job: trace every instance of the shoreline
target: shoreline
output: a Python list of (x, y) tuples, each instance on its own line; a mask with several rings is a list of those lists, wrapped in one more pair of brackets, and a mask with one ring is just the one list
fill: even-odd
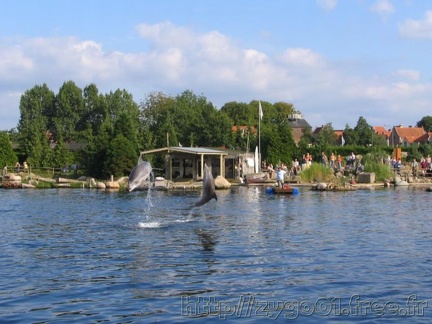
[[(77, 179), (71, 179), (62, 177), (52, 178), (46, 178), (33, 174), (23, 174), (17, 175), (10, 173), (0, 177), (0, 189), (40, 189), (61, 188), (84, 189), (82, 188), (102, 190), (126, 190), (128, 179), (127, 177), (120, 178), (116, 181), (113, 179), (103, 181), (83, 176)], [(336, 191), (367, 190), (394, 187), (412, 187), (430, 189), (432, 190), (432, 178), (411, 178), (408, 182), (399, 180), (398, 182), (392, 181), (382, 181), (370, 183), (347, 183), (337, 186), (330, 182), (317, 182), (309, 183), (294, 181), (286, 181), (285, 183), (292, 187), (304, 188), (313, 190), (324, 191)], [(200, 190), (202, 187), (202, 181), (194, 181), (175, 182), (167, 180), (156, 182), (152, 189), (159, 190)], [(274, 187), (277, 181), (268, 180), (264, 182), (247, 184), (233, 179), (226, 180), (224, 177), (222, 181), (216, 181), (216, 190), (221, 190), (228, 189), (232, 186), (263, 187)], [(147, 190), (147, 188), (142, 188), (141, 190)]]

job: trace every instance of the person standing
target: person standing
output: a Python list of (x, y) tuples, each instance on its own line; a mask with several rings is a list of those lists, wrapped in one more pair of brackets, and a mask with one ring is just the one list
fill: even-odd
[(20, 167), (21, 167), (19, 162), (16, 162), (15, 167), (15, 172), (17, 175), (20, 171)]
[(278, 166), (276, 173), (276, 178), (278, 187), (283, 188), (284, 182), (284, 178), (286, 173), (287, 172), (279, 167)]

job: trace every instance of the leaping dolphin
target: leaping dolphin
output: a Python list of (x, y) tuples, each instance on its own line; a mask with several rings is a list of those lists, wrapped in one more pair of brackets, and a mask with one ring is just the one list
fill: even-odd
[(195, 206), (201, 206), (205, 204), (214, 198), (216, 200), (217, 200), (217, 196), (215, 192), (215, 184), (214, 179), (210, 171), (210, 169), (205, 163), (204, 168), (204, 169), (202, 191), (201, 199), (196, 203), (195, 202)]
[(152, 168), (150, 163), (146, 161), (143, 161), (140, 156), (138, 163), (132, 170), (129, 176), (128, 181), (128, 191), (130, 192), (137, 188), (141, 187), (148, 178), (151, 177), (152, 173)]

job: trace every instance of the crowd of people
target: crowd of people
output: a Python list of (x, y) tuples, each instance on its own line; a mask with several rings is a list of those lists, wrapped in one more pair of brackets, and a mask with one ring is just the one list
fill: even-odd
[[(288, 176), (295, 176), (310, 167), (313, 159), (311, 154), (307, 153), (303, 155), (300, 161), (295, 157), (290, 168), (284, 162), (275, 166), (271, 163), (267, 164), (264, 160), (262, 164), (262, 169), (267, 171), (270, 179), (275, 178), (279, 186), (283, 186), (284, 178)], [(347, 156), (345, 165), (343, 165), (343, 160), (344, 160), (340, 154), (331, 153), (330, 158), (323, 151), (318, 162), (335, 171), (353, 170), (357, 174), (365, 170), (360, 158), (359, 160), (353, 152)]]

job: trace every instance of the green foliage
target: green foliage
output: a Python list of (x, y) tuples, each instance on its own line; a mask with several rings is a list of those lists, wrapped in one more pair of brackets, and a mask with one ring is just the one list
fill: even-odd
[(311, 166), (304, 170), (300, 172), (300, 175), (302, 182), (327, 182), (331, 181), (334, 177), (333, 173), (331, 169), (319, 163), (316, 162), (311, 164)]
[(11, 142), (8, 135), (5, 131), (0, 131), (0, 168), (2, 168), (6, 166), (11, 166), (13, 167), (18, 160), (17, 156), (13, 150)]
[(334, 144), (336, 140), (336, 135), (333, 128), (331, 123), (327, 123), (329, 124), (324, 125), (318, 135), (318, 137), (316, 140), (316, 145), (319, 146), (321, 151), (325, 151), (328, 147), (334, 145)]
[(56, 145), (52, 152), (51, 158), (52, 160), (49, 166), (56, 167), (63, 167), (71, 165), (73, 161), (72, 159), (73, 157), (69, 150), (62, 140), (60, 139)]
[[(228, 102), (219, 111), (204, 96), (195, 94), (188, 90), (174, 97), (168, 96), (162, 93), (152, 93), (138, 106), (134, 101), (132, 95), (125, 90), (118, 89), (107, 94), (101, 94), (95, 84), (91, 84), (81, 89), (72, 81), (67, 81), (60, 87), (58, 94), (54, 94), (46, 85), (36, 86), (24, 93), (20, 101), (20, 118), (16, 133), (10, 132), (19, 144), (19, 151), (15, 152), (21, 160), (26, 160), (32, 167), (61, 167), (68, 164), (78, 162), (88, 175), (101, 178), (111, 175), (126, 175), (136, 163), (140, 150), (179, 145), (188, 146), (224, 147), (252, 151), (258, 143), (258, 128), (261, 133), (261, 158), (274, 164), (285, 163), (290, 164), (294, 158), (301, 159), (302, 154), (310, 153), (317, 162), (322, 152), (339, 154), (344, 158), (352, 152), (363, 155), (381, 150), (390, 155), (392, 148), (387, 146), (383, 138), (376, 136), (364, 118), (360, 117), (354, 129), (346, 125), (344, 132), (345, 146), (334, 146), (334, 132), (331, 122), (327, 124), (317, 138), (313, 137), (311, 130), (306, 130), (296, 147), (288, 120), (296, 110), (291, 103), (281, 102), (272, 103), (261, 101), (263, 118), (259, 119), (258, 101), (254, 100), (249, 103)], [(432, 145), (421, 145), (404, 148), (408, 155), (407, 160), (418, 159), (422, 156), (432, 155)], [(73, 157), (65, 147), (72, 142), (84, 142), (88, 146)], [(430, 116), (425, 116), (418, 124), (428, 130), (432, 124)], [(232, 125), (248, 127), (246, 134), (232, 131)], [(164, 163), (163, 159), (159, 158), (158, 163)]]
[(107, 151), (105, 159), (103, 163), (103, 175), (106, 179), (112, 175), (115, 177), (120, 177), (128, 175), (135, 165), (138, 157), (137, 156), (136, 149), (133, 143), (123, 135), (119, 133), (113, 140), (109, 145)]
[(431, 132), (432, 130), (432, 116), (425, 116), (419, 121), (418, 121), (416, 126), (419, 127), (423, 127), (423, 129), (427, 132)]
[(368, 153), (362, 156), (362, 161), (361, 161), (364, 166), (364, 171), (367, 172), (374, 173), (376, 181), (383, 181), (392, 177), (393, 176), (393, 172), (392, 168), (384, 163), (384, 160), (387, 155), (385, 151), (375, 151), (377, 152)]

